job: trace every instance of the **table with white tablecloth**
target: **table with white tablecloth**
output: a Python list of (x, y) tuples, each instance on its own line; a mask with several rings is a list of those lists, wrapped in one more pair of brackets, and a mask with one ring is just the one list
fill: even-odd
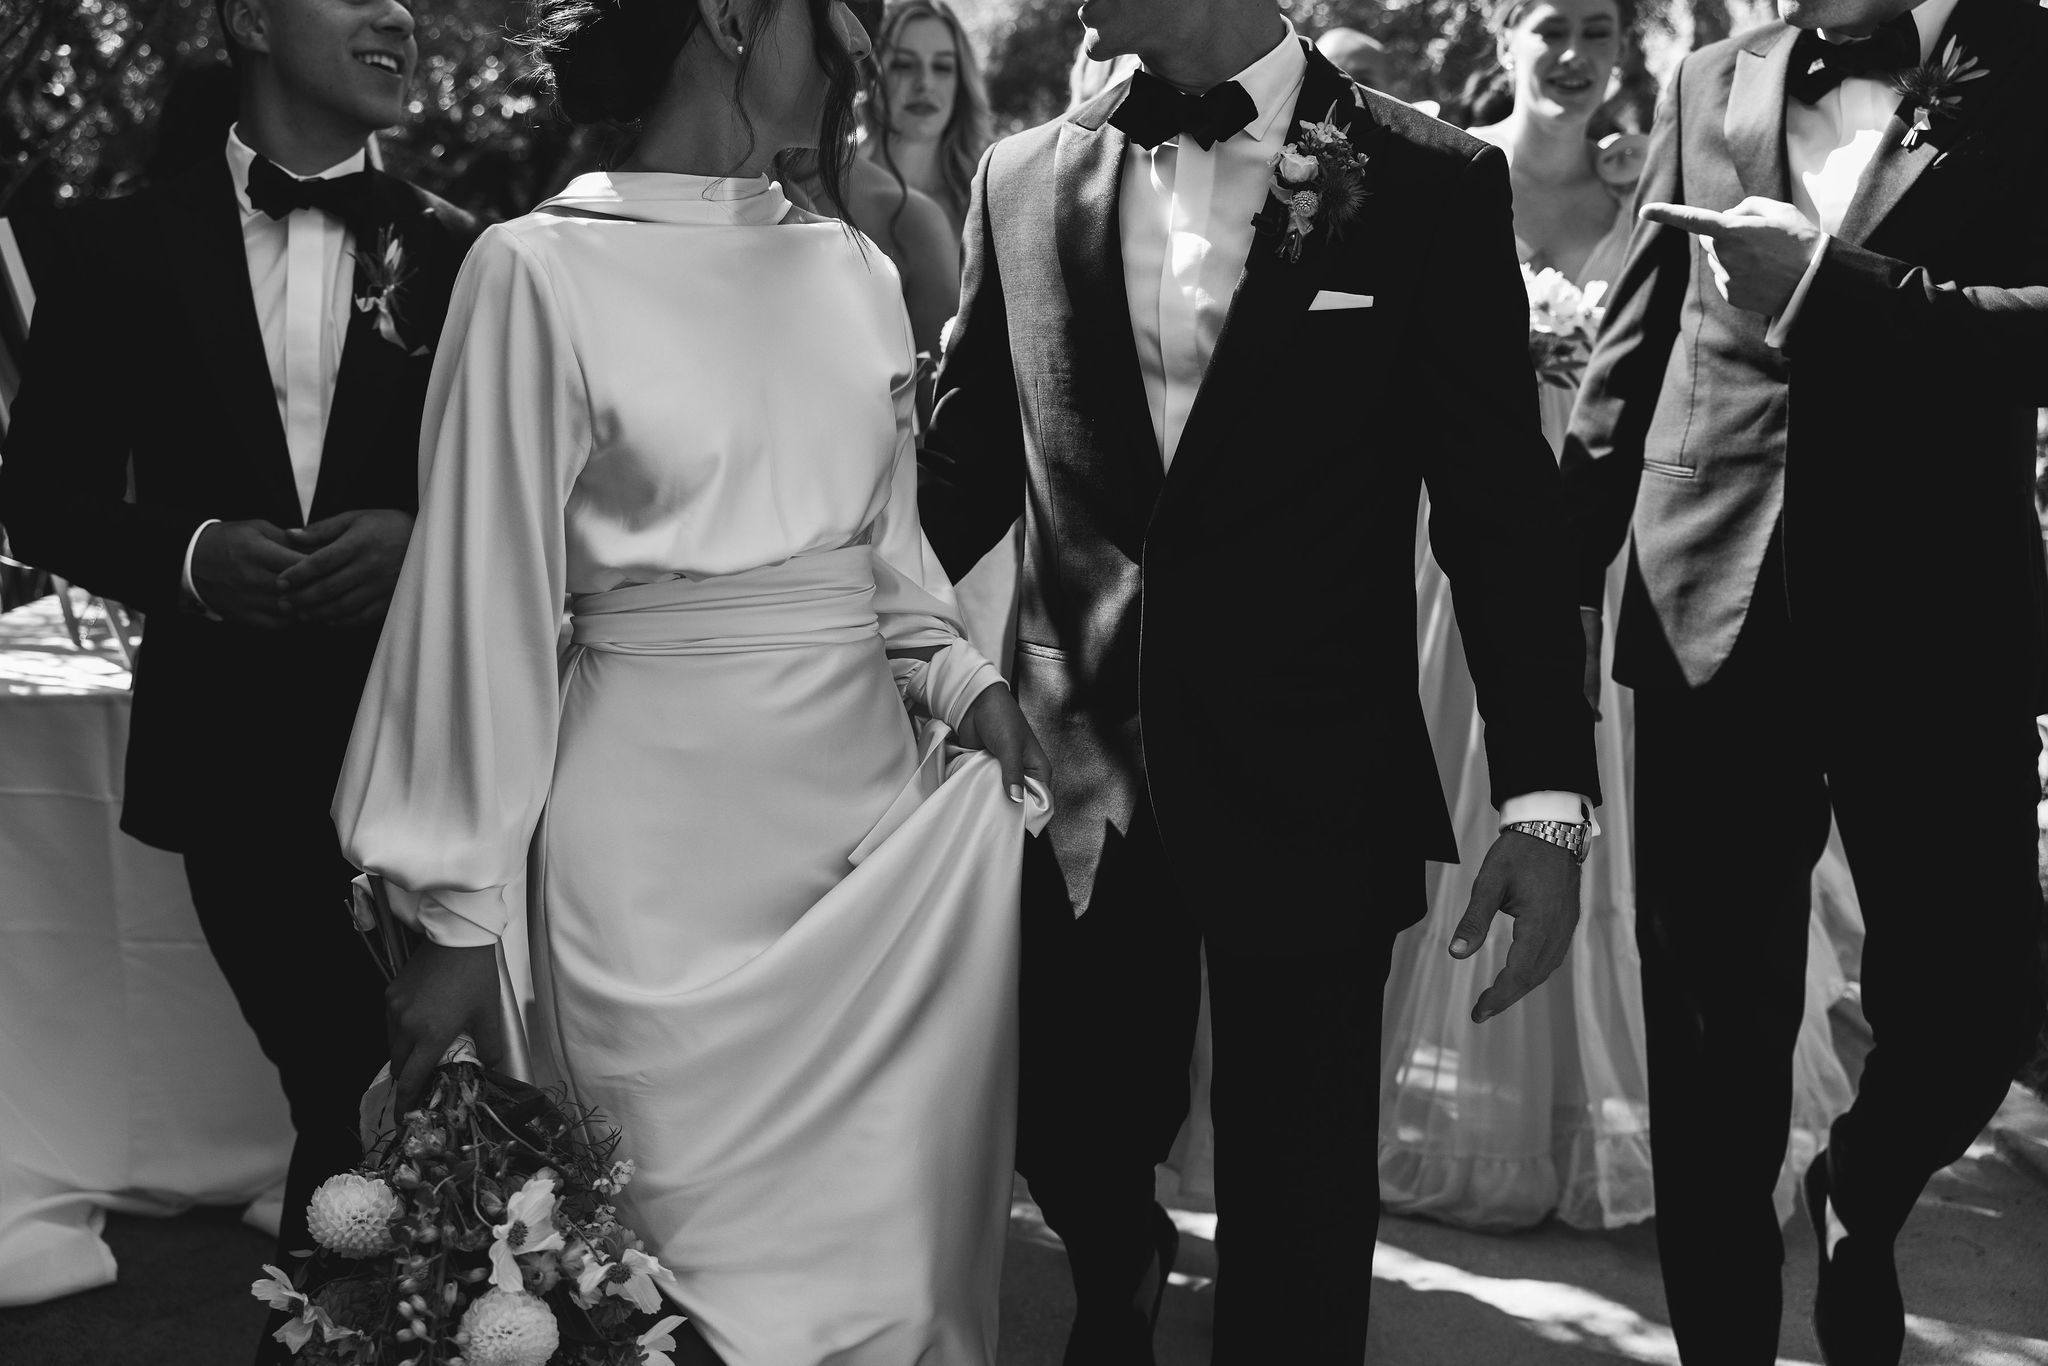
[(0, 615), (0, 1306), (37, 1302), (111, 1282), (118, 1269), (99, 1234), (107, 1209), (168, 1215), (194, 1204), (255, 1204), (251, 1220), (272, 1227), (293, 1135), (275, 1070), (260, 1052), (203, 940), (178, 857), (140, 844), (118, 830), (129, 708), (127, 665), (100, 613), (88, 613), (83, 649), (73, 643), (54, 597)]

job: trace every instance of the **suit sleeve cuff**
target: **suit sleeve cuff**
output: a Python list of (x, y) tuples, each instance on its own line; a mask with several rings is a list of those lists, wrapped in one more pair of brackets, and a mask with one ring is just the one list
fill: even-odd
[(1591, 835), (1600, 833), (1597, 821), (1592, 820), (1590, 803), (1582, 794), (1560, 791), (1539, 791), (1508, 798), (1499, 810), (1499, 827), (1503, 829), (1512, 824), (1527, 821), (1549, 821), (1569, 823), (1592, 821)]
[(1772, 323), (1766, 334), (1766, 343), (1775, 349), (1784, 350), (1804, 303), (1812, 287), (1832, 238), (1825, 233), (1820, 236), (1800, 281), (1782, 313)]
[(219, 523), (221, 519), (213, 518), (202, 522), (194, 531), (188, 541), (183, 557), (181, 573), (181, 591), (186, 601), (211, 620), (221, 620), (218, 614), (209, 607), (196, 589), (192, 574), (193, 557), (200, 537), (208, 527)]

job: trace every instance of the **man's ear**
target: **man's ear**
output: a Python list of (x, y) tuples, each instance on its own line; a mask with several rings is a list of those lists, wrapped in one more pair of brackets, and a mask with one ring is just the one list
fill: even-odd
[(243, 50), (266, 53), (270, 51), (268, 40), (268, 19), (263, 0), (224, 0), (223, 16), (232, 41)]
[(744, 23), (744, 5), (741, 0), (696, 0), (700, 15), (702, 30), (715, 46), (729, 60), (737, 61), (744, 48), (746, 29)]

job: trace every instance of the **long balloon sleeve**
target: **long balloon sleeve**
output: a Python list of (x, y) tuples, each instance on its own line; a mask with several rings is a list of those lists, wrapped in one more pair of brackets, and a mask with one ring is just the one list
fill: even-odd
[(421, 509), (362, 703), (332, 810), (345, 854), (358, 866), (386, 877), (396, 906), (438, 944), (477, 945), (496, 941), (522, 893), (525, 857), (551, 782), (559, 715), (557, 641), (566, 585), (564, 502), (590, 447), (589, 403), (545, 265), (516, 232), (499, 226), (478, 240), (457, 283), (426, 403), (421, 444)]

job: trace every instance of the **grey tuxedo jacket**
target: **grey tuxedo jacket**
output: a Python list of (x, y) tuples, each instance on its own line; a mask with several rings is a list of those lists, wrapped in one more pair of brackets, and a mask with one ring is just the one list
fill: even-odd
[[(1909, 108), (1894, 116), (1820, 267), (1783, 352), (1764, 343), (1769, 321), (1723, 300), (1691, 235), (1651, 223), (1637, 225), (1576, 409), (1562, 464), (1579, 546), (1581, 602), (1597, 605), (1604, 572), (1633, 527), (1633, 559), (1617, 631), (1615, 677), (1639, 688), (1698, 688), (1716, 675), (1740, 635), (1770, 540), (1781, 536), (1787, 600), (1807, 664), (1826, 685), (1916, 715), (1957, 706), (2004, 716), (2022, 739), (2048, 701), (2048, 584), (2032, 497), (2036, 405), (2048, 404), (2048, 46), (2048, 14), (2028, 0), (1959, 0), (1936, 52), (1953, 39), (1987, 74), (1957, 87), (1958, 103), (1908, 148)], [(1791, 201), (1785, 137), (1786, 77), (1797, 32), (1777, 21), (1690, 55), (1665, 92), (1638, 201), (1672, 201), (1719, 211), (1751, 195)]]

